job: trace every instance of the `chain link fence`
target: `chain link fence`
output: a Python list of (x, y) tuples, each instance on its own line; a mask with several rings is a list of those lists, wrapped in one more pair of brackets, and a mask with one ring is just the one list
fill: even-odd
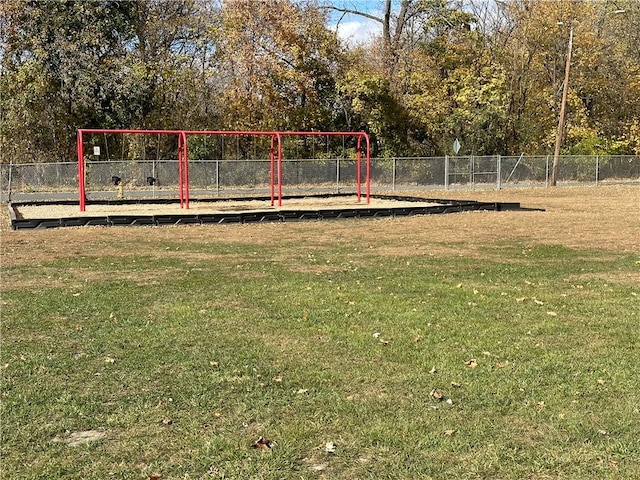
[[(371, 161), (372, 191), (387, 191), (421, 189), (461, 189), (548, 186), (550, 182), (552, 156), (478, 156), (375, 158)], [(116, 198), (120, 194), (126, 197), (178, 197), (178, 162), (174, 160), (130, 160), (126, 161), (88, 161), (85, 169), (88, 199)], [(189, 182), (192, 196), (266, 195), (270, 190), (270, 160), (194, 160), (189, 163)], [(0, 184), (3, 200), (77, 199), (78, 171), (75, 162), (0, 165)], [(355, 191), (357, 180), (356, 160), (341, 158), (283, 160), (283, 194), (336, 193)], [(561, 156), (559, 163), (558, 185), (580, 184), (640, 183), (640, 156)], [(365, 180), (365, 161), (361, 165), (361, 182)]]

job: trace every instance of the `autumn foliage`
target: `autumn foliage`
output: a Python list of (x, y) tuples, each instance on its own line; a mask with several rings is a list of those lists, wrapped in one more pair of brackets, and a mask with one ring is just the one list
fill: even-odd
[[(219, 2), (210, 0), (57, 2), (4, 0), (0, 20), (2, 75), (0, 79), (2, 162), (72, 160), (77, 128), (156, 128), (286, 130), (364, 130), (371, 134), (376, 155), (442, 155), (450, 153), (453, 138), (462, 139), (465, 154), (535, 154), (552, 152), (557, 123), (569, 28), (575, 33), (563, 154), (640, 154), (640, 56), (638, 52), (640, 4), (632, 0), (609, 2), (560, 0), (553, 2), (522, 0), (503, 2), (440, 0), (406, 0), (382, 3), (359, 13), (343, 1), (239, 0)], [(345, 12), (380, 23), (380, 34), (359, 46), (343, 41), (336, 32), (336, 23)]]

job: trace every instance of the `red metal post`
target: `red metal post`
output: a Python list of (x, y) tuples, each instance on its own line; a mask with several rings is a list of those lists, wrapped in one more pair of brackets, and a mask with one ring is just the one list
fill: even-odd
[(357, 192), (357, 201), (360, 202), (361, 196), (361, 142), (362, 136), (358, 134), (357, 141), (357, 158), (356, 162)]
[(282, 180), (283, 176), (282, 159), (282, 138), (281, 133), (276, 133), (278, 141), (278, 206), (282, 206)]
[(272, 134), (271, 138), (270, 149), (270, 186), (271, 206), (274, 206), (274, 194), (275, 172), (275, 165), (274, 150), (275, 138)]
[(185, 208), (189, 210), (189, 171), (188, 148), (188, 140), (185, 132), (181, 132), (180, 134), (183, 138), (183, 146), (184, 144), (183, 153), (183, 159), (184, 163), (183, 170), (183, 175), (184, 177), (183, 182), (185, 202)]
[(85, 173), (84, 157), (83, 140), (83, 135), (81, 129), (77, 133), (77, 145), (78, 167), (78, 178), (79, 200), (80, 211), (86, 211), (86, 196)]
[(370, 144), (370, 140), (368, 134), (362, 133), (366, 141), (366, 196), (367, 204), (370, 204), (371, 176), (371, 167)]
[(180, 133), (178, 136), (178, 174), (179, 192), (180, 208), (184, 207), (183, 182), (183, 137)]

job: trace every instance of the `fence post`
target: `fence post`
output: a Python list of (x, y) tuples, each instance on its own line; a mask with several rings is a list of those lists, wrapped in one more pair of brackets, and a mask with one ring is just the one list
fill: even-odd
[(445, 161), (444, 170), (444, 184), (445, 190), (449, 190), (449, 157), (450, 156), (446, 155), (445, 156), (444, 163)]
[[(154, 158), (152, 161), (152, 174), (151, 176), (155, 179), (157, 178), (156, 171), (156, 161)], [(152, 196), (155, 200), (156, 196), (156, 181), (153, 181), (152, 188)], [(158, 140), (159, 138), (159, 133), (158, 135)], [(158, 142), (159, 144), (159, 139)]]
[(396, 181), (396, 158), (394, 157), (392, 157), (392, 191), (396, 192), (395, 191)]
[(220, 169), (220, 161), (218, 160), (216, 160), (216, 195), (219, 195), (220, 181), (219, 183)]
[(11, 203), (12, 185), (12, 174), (13, 162), (11, 159), (9, 164), (8, 179), (8, 197), (7, 201)]
[(546, 158), (546, 163), (545, 182), (545, 187), (548, 187), (549, 185), (549, 155), (547, 155)]
[(469, 170), (470, 168), (469, 176), (469, 180), (471, 185), (474, 190), (475, 188), (475, 184), (474, 159), (473, 155), (470, 156), (469, 165)]
[(340, 159), (338, 156), (336, 159), (336, 193), (340, 193)]
[(501, 156), (497, 155), (496, 163), (497, 177), (496, 182), (498, 191), (499, 190), (501, 189)]
[(595, 158), (596, 163), (595, 174), (595, 185), (598, 186), (599, 178), (599, 157), (597, 154)]

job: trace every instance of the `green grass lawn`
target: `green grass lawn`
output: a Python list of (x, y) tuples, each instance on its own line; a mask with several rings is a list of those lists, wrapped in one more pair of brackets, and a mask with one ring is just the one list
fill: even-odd
[(613, 252), (575, 250), (558, 246), (490, 243), (479, 257), (418, 253), (406, 245), (406, 255), (384, 255), (380, 246), (351, 240), (307, 242), (294, 237), (271, 242), (218, 243), (154, 240), (154, 228), (146, 231), (153, 253), (135, 254), (135, 246), (112, 239), (105, 254), (94, 250), (76, 258), (2, 269), (2, 479), (172, 479), (429, 478), (446, 479), (640, 478), (640, 287), (632, 282), (640, 267), (637, 256)]

